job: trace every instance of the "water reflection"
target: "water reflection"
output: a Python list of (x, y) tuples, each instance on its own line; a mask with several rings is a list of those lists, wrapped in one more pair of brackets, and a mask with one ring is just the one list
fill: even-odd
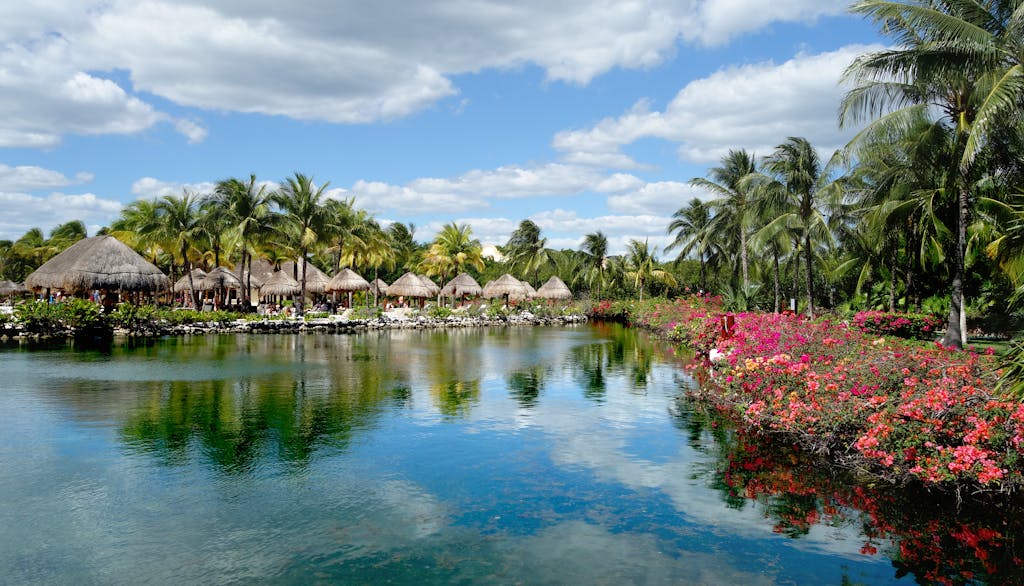
[(413, 330), (346, 336), (236, 336), (168, 339), (98, 351), (23, 350), (0, 352), (9, 389), (0, 394), (0, 409), (10, 421), (0, 429), (0, 518), (11, 521), (0, 535), (0, 569), (0, 582), (252, 581), (447, 582), (882, 583), (914, 579), (922, 582), (1019, 581), (1024, 517), (1018, 508), (973, 510), (934, 496), (862, 488), (785, 448), (746, 437), (683, 398), (690, 381), (670, 348), (634, 330), (598, 325), (575, 329)]

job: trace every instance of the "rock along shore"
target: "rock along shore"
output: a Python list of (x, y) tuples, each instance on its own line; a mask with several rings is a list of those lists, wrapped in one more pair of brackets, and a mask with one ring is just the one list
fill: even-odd
[[(146, 324), (133, 329), (116, 328), (113, 332), (114, 336), (151, 337), (188, 335), (257, 333), (258, 334), (286, 334), (319, 333), (343, 334), (375, 330), (489, 327), (518, 326), (546, 326), (579, 324), (587, 321), (586, 315), (568, 315), (549, 317), (539, 317), (526, 312), (517, 314), (503, 317), (482, 317), (454, 316), (442, 318), (433, 318), (424, 316), (406, 317), (393, 317), (385, 316), (374, 319), (344, 319), (339, 316), (311, 319), (292, 319), (237, 320), (225, 322), (199, 322), (187, 324)], [(19, 324), (0, 324), (0, 339), (14, 340), (75, 337), (76, 332), (70, 328), (45, 332), (26, 332)]]

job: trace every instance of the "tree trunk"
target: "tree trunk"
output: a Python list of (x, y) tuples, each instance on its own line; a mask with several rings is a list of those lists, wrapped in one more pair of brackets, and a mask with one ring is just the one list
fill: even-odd
[(781, 294), (780, 271), (779, 255), (777, 250), (773, 249), (773, 265), (774, 305), (774, 311), (776, 314), (780, 312)]
[(806, 278), (807, 308), (807, 314), (809, 318), (814, 319), (813, 294), (813, 281), (812, 266), (813, 264), (810, 237), (809, 231), (805, 231), (804, 240), (806, 264)]
[(302, 249), (302, 273), (300, 298), (297, 303), (297, 308), (296, 315), (301, 317), (304, 313), (304, 306), (306, 294), (307, 267), (306, 250)]
[(746, 233), (741, 220), (740, 233), (740, 253), (741, 261), (742, 283), (744, 299), (748, 291), (749, 286), (748, 263), (748, 259), (746, 237)]
[(894, 313), (896, 310), (895, 298), (896, 296), (896, 275), (893, 267), (890, 271), (889, 287), (888, 310), (890, 313)]
[(947, 325), (947, 331), (942, 340), (942, 344), (959, 350), (963, 348), (963, 338), (964, 332), (962, 328), (963, 296), (963, 286), (966, 245), (966, 229), (969, 213), (967, 187), (963, 186), (959, 189), (958, 200), (958, 207), (957, 242), (953, 257), (953, 277), (951, 286), (950, 307)]

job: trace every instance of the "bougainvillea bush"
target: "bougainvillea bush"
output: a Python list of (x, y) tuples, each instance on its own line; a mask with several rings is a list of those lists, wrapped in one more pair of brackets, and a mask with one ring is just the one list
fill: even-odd
[(993, 356), (967, 351), (958, 353), (937, 345), (865, 334), (859, 327), (829, 320), (810, 321), (794, 315), (737, 313), (731, 335), (722, 336), (721, 315), (711, 303), (704, 299), (692, 301), (681, 300), (662, 306), (658, 316), (633, 318), (638, 325), (648, 324), (702, 352), (714, 346), (725, 358), (711, 366), (714, 377), (697, 392), (727, 410), (752, 431), (788, 437), (807, 450), (826, 456), (832, 461), (895, 484), (917, 483), (958, 490), (1014, 490), (1022, 485), (1021, 458), (1024, 448), (1024, 403), (995, 392), (999, 369)]
[(928, 314), (912, 313), (896, 313), (876, 311), (857, 312), (851, 321), (851, 325), (869, 334), (893, 336), (910, 339), (932, 340), (937, 337), (936, 332), (943, 327), (942, 321), (934, 316)]

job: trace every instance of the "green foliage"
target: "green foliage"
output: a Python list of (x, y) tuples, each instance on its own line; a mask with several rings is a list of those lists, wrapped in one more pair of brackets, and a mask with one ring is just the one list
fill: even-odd
[(15, 309), (15, 317), (25, 330), (32, 333), (52, 332), (60, 328), (63, 313), (59, 304), (51, 304), (38, 301), (18, 305)]
[(452, 316), (453, 312), (450, 308), (443, 306), (432, 306), (427, 310), (427, 315), (432, 318), (443, 319)]
[(372, 306), (370, 307), (358, 307), (353, 309), (350, 315), (350, 319), (357, 320), (373, 320), (378, 319), (384, 314), (381, 308), (377, 306)]
[(869, 334), (894, 336), (909, 339), (935, 339), (937, 331), (942, 328), (942, 321), (932, 315), (913, 313), (895, 313), (876, 311), (869, 311), (856, 314), (850, 324)]
[(500, 302), (489, 304), (484, 313), (485, 316), (492, 319), (499, 318), (506, 318), (513, 314), (513, 310), (505, 306)]
[(315, 319), (321, 319), (328, 318), (331, 314), (328, 312), (308, 312), (304, 314), (304, 321), (307, 321)]
[(146, 304), (141, 305), (137, 305), (129, 303), (121, 303), (111, 312), (106, 317), (109, 323), (114, 327), (131, 330), (135, 330), (147, 326), (151, 326), (158, 322), (160, 315), (160, 311), (155, 306)]

